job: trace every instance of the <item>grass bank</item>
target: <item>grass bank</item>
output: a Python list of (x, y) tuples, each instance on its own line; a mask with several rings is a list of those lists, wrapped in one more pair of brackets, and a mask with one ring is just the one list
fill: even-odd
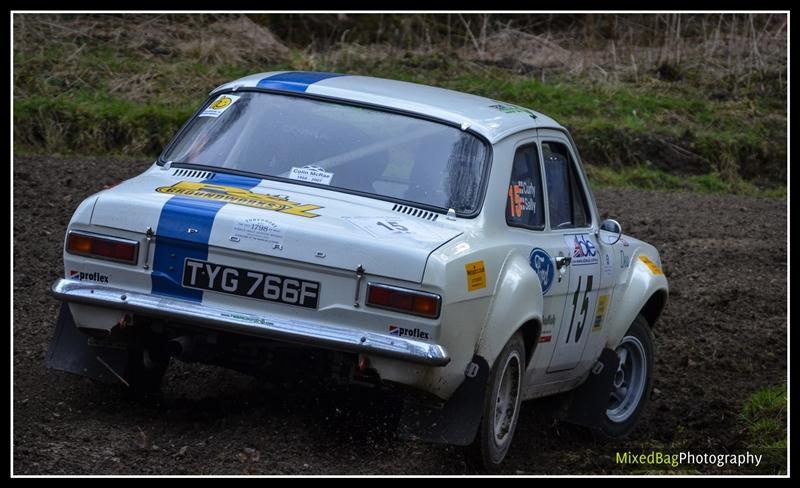
[[(221, 18), (160, 16), (14, 16), (14, 150), (40, 154), (125, 154), (153, 158), (216, 85), (250, 73), (272, 70), (313, 70), (347, 72), (424, 83), (472, 93), (528, 107), (554, 117), (571, 130), (595, 184), (785, 196), (786, 176), (786, 77), (779, 66), (748, 73), (746, 81), (732, 72), (716, 73), (712, 80), (701, 66), (685, 63), (651, 65), (642, 60), (635, 70), (612, 67), (597, 60), (596, 69), (546, 68), (536, 62), (512, 63), (500, 56), (486, 54), (503, 48), (493, 45), (491, 35), (480, 52), (432, 44), (398, 48), (385, 44), (336, 43), (321, 51), (285, 45), (264, 27), (243, 16), (225, 16)], [(513, 42), (534, 42), (520, 33)], [(575, 59), (575, 51), (560, 53), (564, 58)]]

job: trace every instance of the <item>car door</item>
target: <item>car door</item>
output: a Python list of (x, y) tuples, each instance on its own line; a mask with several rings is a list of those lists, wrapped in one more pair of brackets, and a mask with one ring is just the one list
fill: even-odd
[[(529, 272), (538, 277), (543, 295), (543, 322), (535, 357), (550, 359), (555, 342), (554, 334), (563, 313), (568, 293), (569, 278), (566, 265), (559, 269), (558, 262), (565, 263), (570, 254), (562, 233), (552, 233), (547, 230), (547, 218), (542, 174), (541, 153), (535, 134), (516, 142), (513, 163), (506, 196), (505, 217), (508, 228), (508, 235), (516, 248), (527, 255), (530, 267)], [(533, 361), (529, 366), (529, 372), (544, 370), (541, 365), (534, 366)]]
[(557, 312), (554, 336), (554, 345), (546, 373), (552, 373), (574, 369), (581, 361), (594, 323), (602, 277), (601, 254), (594, 230), (595, 223), (591, 204), (569, 140), (562, 132), (554, 130), (539, 130), (539, 140), (542, 153), (543, 179), (545, 183), (546, 204), (550, 239), (556, 241), (570, 262), (562, 268), (566, 283), (564, 292), (563, 309), (554, 303), (553, 310)]

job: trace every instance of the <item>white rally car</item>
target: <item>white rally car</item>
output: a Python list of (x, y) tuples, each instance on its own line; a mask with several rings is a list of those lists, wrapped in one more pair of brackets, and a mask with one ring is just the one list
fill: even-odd
[(409, 400), (398, 427), (404, 437), (466, 445), (487, 468), (498, 465), (507, 453), (519, 416), (521, 401), (569, 391), (565, 418), (615, 436), (627, 435), (645, 405), (652, 382), (654, 346), (651, 331), (666, 302), (668, 290), (657, 249), (622, 233), (616, 220), (601, 221), (579, 155), (568, 132), (553, 119), (525, 108), (463, 93), (399, 81), (316, 72), (270, 72), (249, 76), (216, 88), (147, 172), (83, 200), (69, 223), (63, 254), (65, 277), (54, 282), (51, 293), (64, 302), (48, 356), (49, 367), (125, 384), (134, 393), (156, 390), (171, 358), (217, 364), (256, 374), (292, 373), (297, 377), (326, 377), (387, 387)]

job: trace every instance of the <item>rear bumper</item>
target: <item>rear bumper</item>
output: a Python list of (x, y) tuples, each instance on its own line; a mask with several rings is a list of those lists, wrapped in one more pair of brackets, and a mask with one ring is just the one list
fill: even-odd
[(394, 358), (414, 363), (432, 366), (444, 366), (451, 360), (445, 349), (440, 345), (382, 334), (311, 322), (255, 315), (178, 299), (128, 291), (93, 283), (59, 279), (52, 284), (51, 293), (58, 299), (68, 303), (80, 303), (115, 309), (184, 322), (207, 328), (231, 332), (336, 350)]

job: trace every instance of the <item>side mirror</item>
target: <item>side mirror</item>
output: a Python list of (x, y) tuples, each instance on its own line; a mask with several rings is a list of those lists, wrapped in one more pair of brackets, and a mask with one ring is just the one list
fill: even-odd
[(597, 233), (597, 237), (599, 241), (606, 245), (614, 245), (619, 241), (622, 235), (622, 230), (620, 225), (615, 219), (607, 219), (602, 222)]

